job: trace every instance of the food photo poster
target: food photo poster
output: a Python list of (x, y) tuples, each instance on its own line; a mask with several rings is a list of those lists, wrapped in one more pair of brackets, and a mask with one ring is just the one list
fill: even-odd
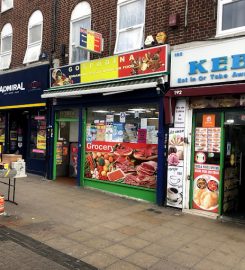
[(167, 161), (168, 165), (167, 186), (167, 205), (172, 206), (178, 208), (182, 208), (183, 200), (183, 171), (184, 159), (184, 128), (169, 128), (169, 139), (168, 152)]

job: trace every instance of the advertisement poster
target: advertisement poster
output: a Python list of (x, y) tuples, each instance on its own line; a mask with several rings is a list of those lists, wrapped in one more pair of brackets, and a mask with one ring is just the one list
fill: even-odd
[(63, 143), (61, 142), (57, 142), (56, 147), (56, 164), (58, 165), (62, 164), (63, 148)]
[(70, 157), (69, 172), (69, 176), (72, 177), (76, 177), (77, 175), (77, 167), (78, 151), (78, 143), (71, 143), (70, 146)]
[(167, 189), (167, 205), (172, 206), (179, 208), (182, 208), (183, 198), (183, 167), (172, 166), (168, 166)]
[(168, 164), (167, 183), (167, 205), (172, 206), (178, 208), (182, 208), (183, 200), (183, 176), (184, 168), (183, 170), (184, 160), (184, 128), (169, 128), (169, 136), (168, 155), (167, 160)]
[(104, 141), (105, 139), (106, 129), (106, 125), (103, 123), (99, 123), (97, 124), (96, 125), (96, 131), (97, 129), (96, 136), (96, 141)]
[(174, 126), (175, 127), (182, 127), (183, 129), (185, 120), (186, 104), (186, 100), (185, 100), (179, 99), (181, 100), (177, 100), (175, 109)]
[(86, 148), (85, 177), (103, 181), (117, 182), (124, 184), (143, 187), (152, 189), (156, 187), (157, 167), (157, 145), (138, 143), (133, 144), (129, 143), (103, 142), (96, 142), (88, 143), (87, 141)]
[(44, 150), (46, 150), (46, 130), (42, 130), (40, 129), (37, 133), (37, 149)]
[(214, 128), (196, 128), (195, 133), (195, 151), (210, 152), (218, 153), (220, 152), (221, 134), (221, 128), (216, 127)]
[(122, 123), (116, 123), (114, 122), (112, 126), (113, 127), (112, 140), (114, 142), (123, 142), (124, 134), (124, 125), (126, 124)]
[(182, 128), (170, 128), (169, 131), (169, 137), (168, 156), (168, 165), (171, 166), (178, 166), (183, 167), (184, 153), (184, 129)]
[(147, 129), (138, 129), (138, 143), (146, 143), (147, 139)]
[(210, 128), (215, 127), (215, 114), (204, 114), (203, 116), (202, 123), (202, 127), (206, 128)]
[(1, 128), (0, 129), (0, 143), (4, 143), (5, 141), (5, 129)]
[(220, 153), (221, 139), (221, 128), (217, 128), (217, 127), (215, 128), (208, 128), (208, 140), (207, 138), (208, 144), (208, 152)]
[(219, 190), (220, 172), (220, 166), (218, 165), (202, 164), (194, 164), (194, 172), (193, 195), (193, 208), (201, 210), (210, 211), (208, 212), (218, 213)]

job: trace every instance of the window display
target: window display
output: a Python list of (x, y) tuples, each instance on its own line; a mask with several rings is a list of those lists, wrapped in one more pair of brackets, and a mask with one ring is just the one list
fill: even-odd
[(46, 151), (46, 118), (43, 112), (42, 114), (36, 115), (32, 115), (31, 118), (31, 137), (30, 154), (31, 158), (42, 159), (45, 157)]
[(87, 114), (86, 137), (86, 150), (85, 173), (86, 178), (119, 183), (147, 188), (156, 188), (157, 162), (158, 155), (157, 150), (158, 117), (159, 113), (156, 104), (147, 104), (141, 107), (138, 105), (129, 105), (110, 107), (110, 109), (104, 108), (89, 108)]

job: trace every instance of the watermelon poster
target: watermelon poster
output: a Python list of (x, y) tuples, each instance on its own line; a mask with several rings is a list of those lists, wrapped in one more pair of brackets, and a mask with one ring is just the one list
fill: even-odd
[(85, 176), (87, 178), (103, 181), (117, 182), (119, 183), (136, 186), (154, 189), (156, 187), (157, 167), (157, 145), (155, 144), (136, 143), (104, 142), (87, 142), (86, 147)]

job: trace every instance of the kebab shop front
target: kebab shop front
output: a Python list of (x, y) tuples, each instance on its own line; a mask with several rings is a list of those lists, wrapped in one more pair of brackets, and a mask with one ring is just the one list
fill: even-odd
[[(81, 186), (99, 189), (109, 192), (163, 204), (163, 191), (164, 179), (163, 175), (164, 143), (164, 129), (163, 92), (168, 76), (168, 45), (161, 46), (126, 54), (81, 63), (77, 65), (61, 67), (57, 69), (51, 69), (51, 87), (44, 92), (43, 98), (52, 98), (56, 101), (53, 106), (54, 122), (54, 133), (53, 172), (51, 179), (58, 179), (58, 169), (65, 161), (64, 153), (68, 157), (72, 155), (61, 147), (61, 141), (64, 145), (65, 133), (71, 133), (77, 144), (76, 174), (72, 176), (77, 179), (77, 184)], [(61, 129), (65, 122), (73, 121), (73, 129), (69, 132), (67, 128)], [(61, 115), (68, 115), (75, 111), (75, 117), (61, 117)], [(68, 176), (68, 172), (63, 171), (63, 176)], [(161, 191), (158, 196), (157, 190)], [(67, 136), (66, 141), (70, 142)]]
[[(245, 140), (245, 104), (244, 99), (245, 95), (245, 53), (244, 49), (245, 39), (240, 38), (194, 48), (182, 49), (176, 49), (172, 51), (171, 82), (171, 90), (169, 94), (176, 99), (177, 103), (181, 100), (184, 105), (183, 114), (183, 123), (185, 131), (186, 152), (190, 159), (184, 167), (186, 178), (184, 182), (186, 194), (184, 208), (189, 209), (195, 213), (215, 217), (244, 219), (245, 209), (245, 179), (244, 175), (245, 169)], [(173, 69), (178, 64), (178, 72)], [(229, 53), (226, 52), (229, 47)]]

